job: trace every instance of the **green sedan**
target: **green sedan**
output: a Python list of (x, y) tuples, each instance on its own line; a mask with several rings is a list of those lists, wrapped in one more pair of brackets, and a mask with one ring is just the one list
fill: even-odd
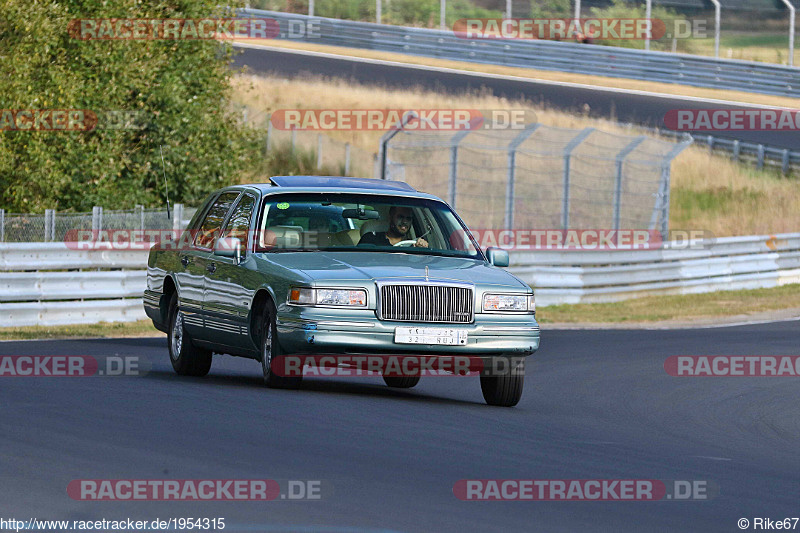
[[(525, 358), (539, 348), (539, 334), (532, 288), (501, 268), (509, 265), (508, 253), (495, 247), (482, 251), (463, 222), (444, 201), (400, 182), (353, 178), (297, 176), (272, 178), (270, 183), (233, 186), (214, 192), (196, 212), (187, 230), (177, 238), (162, 240), (150, 250), (144, 308), (156, 328), (167, 333), (170, 359), (177, 374), (203, 376), (209, 372), (214, 352), (259, 360), (267, 386), (286, 388), (299, 386), (312, 363), (339, 369), (365, 369), (380, 372), (390, 387), (412, 388), (427, 371), (478, 374), (484, 398), (490, 405), (515, 406), (522, 395)], [(388, 369), (387, 360), (398, 366)]]

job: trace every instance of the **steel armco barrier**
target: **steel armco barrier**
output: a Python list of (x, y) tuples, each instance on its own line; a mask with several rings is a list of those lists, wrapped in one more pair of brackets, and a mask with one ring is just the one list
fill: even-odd
[[(730, 59), (718, 59), (692, 55), (565, 42), (539, 40), (462, 39), (450, 31), (406, 27), (315, 17), (305, 15), (249, 9), (239, 11), (245, 16), (268, 17), (280, 22), (280, 37), (320, 44), (392, 52), (443, 59), (500, 65), (688, 85), (699, 87), (736, 90), (773, 95), (800, 97), (800, 69), (786, 66)], [(296, 28), (307, 28), (308, 21), (314, 21), (313, 30), (300, 32)]]
[[(640, 251), (512, 251), (510, 271), (535, 288), (537, 303), (541, 306), (569, 303), (610, 302), (651, 295), (678, 294), (774, 287), (791, 283), (800, 283), (800, 234), (780, 234), (772, 236), (727, 237), (711, 242), (697, 242), (690, 250), (671, 242), (659, 249)], [(80, 251), (68, 249), (64, 243), (0, 244), (0, 327), (91, 323), (145, 319), (141, 296), (145, 288), (147, 251)], [(65, 272), (73, 268), (114, 269), (103, 271)]]

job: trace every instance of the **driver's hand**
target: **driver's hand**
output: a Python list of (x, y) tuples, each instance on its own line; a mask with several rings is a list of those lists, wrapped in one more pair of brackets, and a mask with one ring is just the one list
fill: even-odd
[(428, 247), (428, 242), (424, 239), (420, 237), (421, 238), (418, 238), (414, 246), (417, 247), (429, 248)]

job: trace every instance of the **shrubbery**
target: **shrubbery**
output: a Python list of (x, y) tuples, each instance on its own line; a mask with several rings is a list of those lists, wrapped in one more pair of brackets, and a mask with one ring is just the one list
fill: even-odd
[(0, 109), (72, 109), (136, 111), (143, 117), (144, 128), (139, 131), (99, 129), (88, 132), (63, 132), (1, 131), (0, 141), (0, 207), (17, 212), (40, 211), (45, 208), (88, 210), (95, 204), (111, 208), (128, 208), (138, 203), (150, 206), (163, 204), (163, 183), (159, 145), (163, 145), (172, 201), (196, 204), (210, 191), (239, 179), (241, 172), (253, 168), (258, 151), (254, 133), (242, 127), (228, 107), (231, 46), (211, 40), (116, 40), (77, 40), (67, 33), (70, 20), (86, 18), (199, 18), (223, 15), (216, 0), (73, 0), (57, 2), (30, 0), (5, 0), (0, 16)]

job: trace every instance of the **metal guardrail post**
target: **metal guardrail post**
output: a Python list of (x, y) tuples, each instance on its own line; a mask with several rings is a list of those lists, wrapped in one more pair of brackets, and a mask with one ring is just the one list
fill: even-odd
[(351, 150), (351, 148), (350, 143), (345, 143), (345, 176), (349, 176), (350, 172)]
[(650, 50), (650, 45), (652, 30), (652, 22), (651, 18), (652, 14), (652, 0), (646, 0), (646, 13), (645, 17), (646, 19), (647, 31), (645, 39), (645, 50), (648, 51)]
[(763, 170), (764, 163), (765, 149), (763, 144), (759, 144), (757, 147), (757, 169), (761, 170), (762, 168)]
[(648, 138), (645, 136), (639, 136), (632, 141), (621, 150), (617, 155), (615, 159), (616, 163), (616, 174), (614, 199), (613, 222), (613, 230), (620, 230), (621, 204), (623, 169), (625, 158), (643, 142)]
[(5, 242), (5, 211), (4, 209), (0, 209), (0, 242)]
[(92, 212), (92, 228), (93, 232), (98, 232), (102, 230), (103, 222), (102, 224), (103, 208), (100, 206), (94, 206)]
[(733, 149), (732, 158), (735, 162), (739, 162), (741, 148), (740, 143), (738, 139), (733, 141)]
[(44, 242), (52, 242), (54, 239), (54, 221), (55, 213), (53, 209), (45, 209), (44, 226)]
[(314, 16), (315, 6), (315, 0), (309, 0), (309, 3), (308, 16), (312, 17)]
[(382, 13), (382, 0), (376, 0), (376, 22), (381, 25)]
[(713, 153), (714, 147), (715, 139), (713, 136), (709, 135), (707, 139), (708, 149), (709, 147), (709, 153)]
[(445, 31), (446, 27), (446, 0), (440, 0), (440, 29)]
[(135, 209), (139, 211), (140, 219), (140, 229), (143, 230), (145, 229), (145, 221), (144, 210), (144, 206), (140, 204), (136, 204)]
[(785, 177), (789, 172), (790, 154), (790, 153), (788, 149), (784, 149), (783, 151), (782, 158), (782, 173)]
[(180, 203), (175, 203), (173, 211), (173, 230), (178, 233), (182, 228), (183, 217), (184, 211), (184, 206)]
[(564, 162), (563, 181), (562, 206), (562, 216), (561, 225), (564, 230), (569, 228), (570, 189), (571, 157), (572, 151), (587, 138), (590, 134), (594, 132), (596, 128), (587, 128), (582, 131), (567, 144), (563, 151)]
[(534, 131), (540, 127), (540, 123), (535, 123), (526, 125), (525, 129), (516, 136), (511, 142), (508, 147), (508, 172), (506, 192), (505, 208), (504, 227), (507, 229), (513, 229), (515, 196), (516, 153), (517, 149)]
[(472, 131), (470, 129), (456, 133), (451, 139), (450, 166), (449, 176), (448, 195), (448, 201), (451, 207), (455, 209), (456, 205), (457, 191), (458, 150), (458, 146), (461, 141), (465, 137)]

